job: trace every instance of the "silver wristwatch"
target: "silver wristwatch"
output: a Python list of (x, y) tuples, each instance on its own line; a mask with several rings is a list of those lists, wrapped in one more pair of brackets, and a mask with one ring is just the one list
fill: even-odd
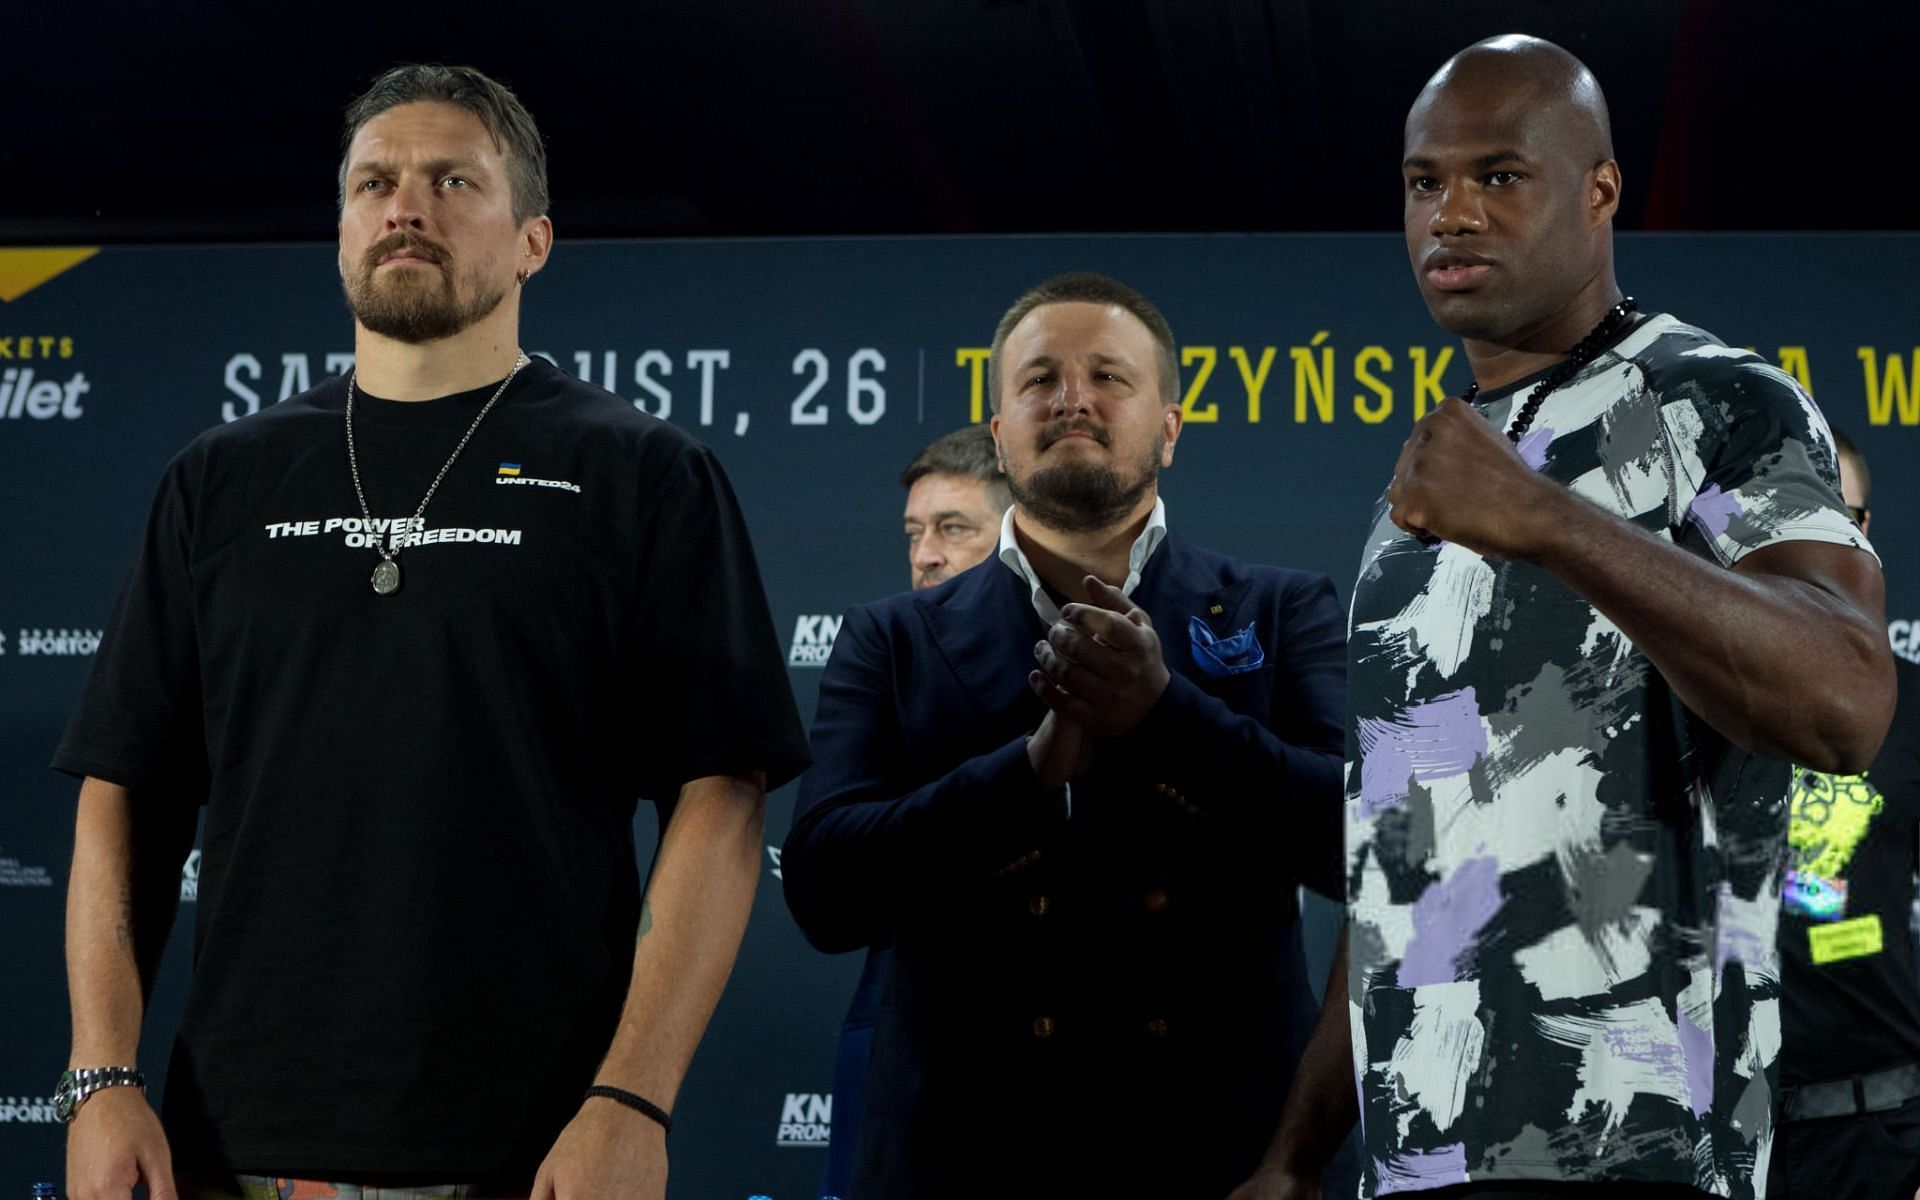
[(141, 1072), (131, 1067), (111, 1066), (64, 1071), (54, 1093), (55, 1116), (62, 1123), (69, 1123), (74, 1119), (81, 1104), (94, 1093), (113, 1086), (135, 1086), (145, 1093), (146, 1083)]

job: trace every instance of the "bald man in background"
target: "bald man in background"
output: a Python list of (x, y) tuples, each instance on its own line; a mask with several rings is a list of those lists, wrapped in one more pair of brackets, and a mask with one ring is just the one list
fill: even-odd
[(1893, 714), (1893, 676), (1879, 563), (1840, 500), (1833, 438), (1808, 396), (1776, 368), (1664, 313), (1641, 314), (1615, 281), (1610, 227), (1622, 193), (1603, 96), (1591, 72), (1559, 46), (1511, 35), (1467, 47), (1428, 82), (1407, 117), (1403, 166), (1404, 231), (1420, 291), (1437, 323), (1461, 338), (1476, 383), (1420, 421), (1405, 445), (1368, 542), (1351, 609), (1347, 754), (1348, 929), (1322, 1018), (1267, 1162), (1236, 1198), (1317, 1195), (1309, 1180), (1360, 1104), (1367, 1196), (1612, 1196), (1630, 1182), (1636, 1197), (1755, 1197), (1771, 1154), (1780, 1034), (1777, 923), (1791, 761), (1842, 774), (1867, 766)]

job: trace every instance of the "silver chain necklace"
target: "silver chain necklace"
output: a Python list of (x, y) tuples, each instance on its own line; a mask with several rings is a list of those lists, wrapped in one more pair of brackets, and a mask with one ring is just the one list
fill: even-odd
[[(446, 461), (436, 474), (406, 527), (409, 531), (418, 523), (434, 493), (491, 408), (499, 401), (517, 374), (530, 360), (520, 351), (510, 372), (476, 416)], [(374, 534), (374, 547), (382, 560), (373, 570), (370, 582), (375, 593), (384, 596), (397, 592), (401, 585), (401, 574), (394, 551), (388, 544), (399, 531), (390, 529), (386, 534)], [(373, 522), (358, 469), (353, 420), (356, 371), (349, 374), (346, 404), (346, 430), (349, 465), (355, 492), (367, 529), (371, 530)]]

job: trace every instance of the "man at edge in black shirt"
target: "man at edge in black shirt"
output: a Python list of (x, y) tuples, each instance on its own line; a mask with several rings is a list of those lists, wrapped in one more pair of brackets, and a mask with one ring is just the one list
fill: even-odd
[[(1779, 931), (1782, 983), (1782, 1121), (1773, 1159), (1769, 1197), (1876, 1200), (1920, 1194), (1920, 979), (1910, 928), (1920, 834), (1920, 666), (1896, 656), (1898, 696), (1893, 724), (1871, 767), (1859, 776), (1832, 776), (1797, 768), (1793, 786), (1788, 868)], [(1865, 533), (1870, 519), (1870, 473), (1861, 452), (1836, 428), (1843, 498)]]

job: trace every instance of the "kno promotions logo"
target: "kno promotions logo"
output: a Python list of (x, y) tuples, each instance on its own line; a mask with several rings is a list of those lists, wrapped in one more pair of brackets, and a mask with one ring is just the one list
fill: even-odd
[(776, 1137), (776, 1145), (780, 1147), (826, 1147), (830, 1141), (832, 1108), (832, 1094), (791, 1093), (786, 1095)]
[(0, 1097), (0, 1124), (11, 1123), (58, 1124), (52, 1097)]
[(803, 667), (824, 667), (829, 657), (843, 617), (809, 613), (797, 617), (789, 652), (789, 665)]

